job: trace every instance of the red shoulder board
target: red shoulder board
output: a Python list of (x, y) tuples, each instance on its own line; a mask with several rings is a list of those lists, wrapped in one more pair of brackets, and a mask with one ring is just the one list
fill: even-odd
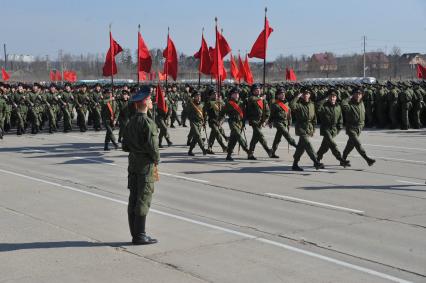
[(243, 112), (239, 105), (234, 101), (230, 100), (229, 103), (239, 114), (241, 118), (242, 119), (244, 115), (243, 116)]
[(287, 114), (289, 111), (289, 110), (288, 106), (283, 103), (282, 101), (278, 101), (277, 103)]

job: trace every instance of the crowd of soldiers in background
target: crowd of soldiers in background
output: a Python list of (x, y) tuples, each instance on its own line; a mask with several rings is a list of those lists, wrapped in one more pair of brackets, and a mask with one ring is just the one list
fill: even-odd
[[(112, 88), (108, 85), (65, 84), (61, 86), (55, 84), (43, 85), (38, 83), (30, 84), (0, 84), (0, 138), (15, 127), (17, 136), (27, 133), (36, 134), (45, 129), (52, 133), (60, 130), (66, 133), (75, 130), (83, 132), (88, 131), (88, 126), (92, 126), (94, 131), (106, 130), (104, 150), (108, 150), (111, 142), (116, 149), (121, 141), (123, 130), (134, 111), (129, 101), (132, 95), (138, 91), (139, 85), (117, 85)], [(305, 84), (293, 83), (267, 84), (258, 95), (264, 103), (267, 115), (263, 115), (262, 124), (272, 126), (274, 117), (269, 117), (269, 109), (276, 103), (276, 91), (284, 93), (283, 104), (289, 102), (300, 93), (302, 88), (310, 92), (310, 100), (317, 103), (323, 100), (331, 90), (336, 93), (338, 103), (351, 96), (353, 89), (361, 89), (363, 93), (362, 99), (365, 109), (365, 125), (369, 128), (385, 129), (385, 128), (406, 130), (410, 128), (422, 128), (426, 123), (426, 110), (424, 103), (426, 96), (426, 82), (420, 81), (389, 82), (370, 84), (342, 84)], [(237, 92), (243, 115), (250, 115), (247, 103), (254, 89), (247, 85), (223, 85), (219, 94), (215, 85), (204, 85), (175, 84), (167, 86), (165, 93), (165, 108), (155, 107), (150, 115), (154, 118), (159, 129), (159, 146), (163, 147), (163, 138), (170, 147), (172, 143), (168, 128), (191, 126), (186, 144), (190, 147), (189, 155), (193, 155), (192, 149), (198, 143), (205, 154), (214, 154), (212, 149), (213, 143), (217, 140), (224, 152), (228, 152), (227, 160), (231, 160), (228, 137), (223, 129), (222, 125), (228, 113), (222, 111), (230, 100), (230, 95)], [(232, 147), (237, 143), (241, 145), (248, 142), (244, 135), (245, 142), (235, 139), (231, 141)], [(253, 158), (254, 145), (247, 148), (249, 159)], [(151, 94), (155, 102), (156, 85), (151, 85)], [(113, 132), (115, 126), (120, 129), (117, 141)], [(241, 117), (242, 123), (241, 133), (248, 117)], [(268, 151), (269, 156), (276, 156), (274, 148)], [(182, 107), (181, 115), (178, 115), (178, 106), (180, 102)], [(210, 126), (210, 136), (207, 135), (206, 124)], [(284, 136), (290, 142), (295, 143), (291, 138)], [(193, 123), (202, 127), (193, 127)], [(273, 146), (278, 147), (275, 140)], [(292, 123), (290, 116), (288, 124)], [(208, 144), (204, 147), (206, 140)], [(187, 124), (188, 119), (191, 124)]]

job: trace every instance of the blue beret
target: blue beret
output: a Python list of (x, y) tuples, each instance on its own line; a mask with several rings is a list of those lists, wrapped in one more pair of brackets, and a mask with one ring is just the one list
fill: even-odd
[(135, 102), (142, 101), (149, 97), (150, 95), (150, 88), (146, 86), (144, 86), (131, 98), (131, 102)]

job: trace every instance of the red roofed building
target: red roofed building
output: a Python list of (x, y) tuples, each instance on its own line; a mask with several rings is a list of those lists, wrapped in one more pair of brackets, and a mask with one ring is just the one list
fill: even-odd
[(337, 63), (336, 59), (332, 53), (326, 52), (325, 53), (321, 53), (313, 54), (311, 58), (309, 66), (311, 71), (324, 71), (329, 72), (336, 71), (337, 69)]

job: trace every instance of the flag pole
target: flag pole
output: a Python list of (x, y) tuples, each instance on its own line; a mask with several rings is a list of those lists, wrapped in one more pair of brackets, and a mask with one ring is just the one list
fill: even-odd
[(217, 92), (219, 95), (220, 91), (220, 86), (219, 81), (220, 83), (219, 63), (219, 47), (217, 33), (218, 35), (218, 19), (219, 18), (215, 17), (215, 31), (216, 41), (215, 48), (217, 49), (215, 53), (216, 57), (216, 65), (217, 77), (216, 81), (217, 87)]
[[(238, 71), (240, 71), (240, 64), (239, 66), (240, 58), (241, 58), (240, 55), (240, 49), (238, 49), (238, 56), (239, 54), (238, 61), (239, 59), (238, 64)], [(239, 74), (238, 81), (238, 87), (240, 87), (241, 83), (241, 74)]]
[(112, 41), (111, 28), (112, 24), (110, 22), (109, 27), (110, 45), (110, 53), (111, 59), (110, 57), (111, 63), (111, 87), (112, 95), (114, 95), (114, 86), (113, 73), (114, 51), (113, 49), (112, 51)]
[(168, 44), (169, 40), (169, 32), (170, 28), (168, 26), (167, 41), (167, 46), (166, 44), (167, 52), (165, 64), (166, 81), (165, 86), (166, 86), (165, 93), (167, 96), (168, 88), (168, 66), (169, 56), (169, 52), (170, 52)]
[(140, 83), (139, 72), (140, 65), (140, 61), (139, 52), (140, 52), (139, 47), (139, 39), (140, 29), (141, 25), (139, 23), (138, 26), (138, 54), (137, 58), (138, 56), (137, 63), (137, 84), (139, 88)]
[(267, 7), (265, 7), (265, 11), (264, 26), (264, 49), (265, 47), (264, 53), (263, 68), (263, 87), (264, 93), (265, 95), (266, 88), (265, 84), (266, 76), (266, 53), (267, 37), (267, 33), (268, 31), (266, 30), (267, 12)]
[[(202, 57), (203, 57), (201, 53), (200, 55), (200, 59), (198, 71), (198, 88), (200, 88), (201, 80), (201, 67)], [(201, 48), (202, 50), (203, 43), (204, 27), (202, 29), (202, 35)]]

